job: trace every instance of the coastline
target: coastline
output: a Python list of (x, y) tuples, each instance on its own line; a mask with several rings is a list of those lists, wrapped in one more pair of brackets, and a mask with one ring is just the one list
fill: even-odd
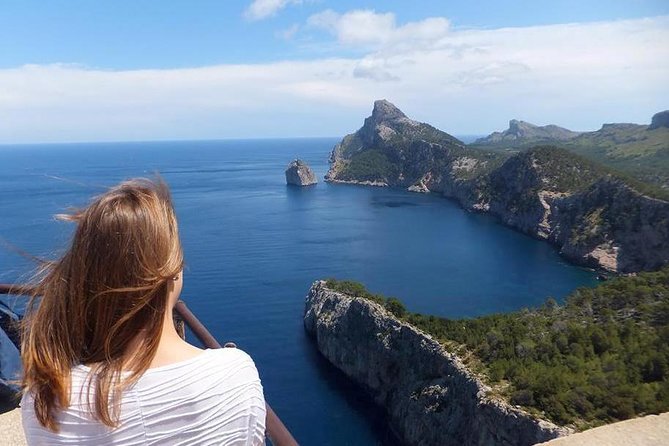
[(457, 204), (460, 209), (466, 212), (471, 213), (489, 216), (506, 227), (524, 235), (529, 236), (538, 241), (547, 242), (559, 255), (563, 259), (573, 265), (591, 271), (609, 276), (628, 276), (637, 274), (635, 273), (625, 273), (612, 269), (605, 268), (601, 265), (594, 265), (591, 263), (580, 261), (578, 258), (569, 256), (561, 250), (561, 246), (553, 240), (549, 238), (540, 236), (539, 234), (523, 230), (507, 223), (498, 215), (491, 212), (487, 207), (474, 205), (469, 207), (465, 206), (459, 198), (453, 195), (448, 195), (442, 192), (430, 190), (426, 187), (422, 188), (391, 186), (385, 182), (329, 179), (326, 174), (325, 183), (340, 184), (365, 187), (384, 187), (400, 191), (405, 191), (411, 194), (430, 194)]
[(327, 177), (327, 174), (324, 181), (328, 183), (340, 184), (357, 185), (361, 186), (384, 187), (391, 187), (386, 182), (376, 181), (367, 181), (350, 180), (332, 179)]

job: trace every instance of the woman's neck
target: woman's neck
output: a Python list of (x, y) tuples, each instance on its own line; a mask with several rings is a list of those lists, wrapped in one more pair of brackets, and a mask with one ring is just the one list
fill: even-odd
[(173, 307), (169, 306), (164, 316), (161, 336), (156, 353), (149, 367), (157, 367), (185, 360), (198, 355), (203, 350), (188, 343), (183, 339), (179, 335), (174, 324), (173, 317)]

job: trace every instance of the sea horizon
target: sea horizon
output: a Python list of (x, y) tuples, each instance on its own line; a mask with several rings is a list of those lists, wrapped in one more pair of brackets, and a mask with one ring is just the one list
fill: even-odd
[[(0, 142), (0, 149), (8, 147), (41, 146), (58, 146), (75, 145), (98, 144), (102, 145), (123, 144), (162, 143), (187, 143), (192, 142), (197, 143), (235, 141), (253, 141), (276, 140), (333, 139), (341, 139), (344, 135), (338, 136), (310, 136), (262, 137), (232, 137), (192, 139), (149, 139), (127, 140), (104, 140), (100, 141), (88, 140), (59, 142), (61, 141), (31, 142)], [(465, 134), (461, 135), (453, 134), (453, 136), (468, 144), (479, 138), (487, 136), (487, 134)]]

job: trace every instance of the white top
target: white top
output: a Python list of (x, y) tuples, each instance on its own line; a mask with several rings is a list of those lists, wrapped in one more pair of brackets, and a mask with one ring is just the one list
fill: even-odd
[(42, 427), (35, 417), (33, 399), (29, 392), (24, 395), (21, 405), (24, 429), (28, 445), (95, 445), (219, 445), (252, 446), (264, 444), (266, 410), (262, 387), (256, 367), (248, 354), (234, 347), (205, 351), (196, 357), (169, 365), (148, 369), (136, 384), (124, 391), (121, 403), (120, 427), (112, 429), (93, 419), (87, 403), (88, 377), (90, 369), (82, 365), (72, 368), (71, 404), (68, 409), (59, 412), (57, 418), (60, 432), (56, 434)]

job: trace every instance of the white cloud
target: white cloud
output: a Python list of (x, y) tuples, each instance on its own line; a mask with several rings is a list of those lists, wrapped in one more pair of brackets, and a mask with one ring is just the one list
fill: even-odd
[(353, 76), (357, 78), (365, 78), (380, 81), (398, 81), (401, 79), (397, 76), (392, 74), (389, 69), (391, 68), (386, 61), (373, 58), (370, 57), (360, 60), (355, 67), (353, 71)]
[(394, 13), (377, 13), (372, 10), (356, 10), (341, 14), (335, 12), (331, 10), (326, 10), (317, 14), (310, 16), (307, 22), (310, 27), (323, 29), (335, 36), (340, 43), (347, 45), (363, 45), (376, 46), (397, 43), (405, 43), (430, 42), (445, 36), (449, 29), (449, 21), (441, 17), (428, 18), (417, 22), (410, 22), (398, 27)]
[(373, 99), (385, 97), (400, 106), (406, 113), (452, 133), (485, 133), (503, 128), (511, 117), (541, 124), (553, 123), (577, 130), (595, 129), (605, 122), (649, 122), (652, 114), (667, 108), (669, 64), (669, 16), (638, 20), (483, 30), (444, 30), (435, 34), (418, 24), (378, 25), (376, 29), (386, 29), (384, 39), (347, 32), (340, 42), (365, 42), (374, 48), (356, 58), (321, 58), (309, 61), (289, 61), (267, 64), (225, 65), (185, 69), (110, 71), (71, 65), (31, 65), (0, 70), (0, 142), (151, 139), (337, 135), (357, 129), (370, 110)]
[(293, 24), (292, 26), (276, 32), (275, 35), (280, 38), (286, 40), (292, 40), (296, 35), (300, 28), (299, 24)]
[(245, 17), (250, 20), (261, 20), (273, 16), (280, 10), (291, 4), (298, 4), (302, 2), (302, 0), (254, 0), (247, 8), (244, 13)]

